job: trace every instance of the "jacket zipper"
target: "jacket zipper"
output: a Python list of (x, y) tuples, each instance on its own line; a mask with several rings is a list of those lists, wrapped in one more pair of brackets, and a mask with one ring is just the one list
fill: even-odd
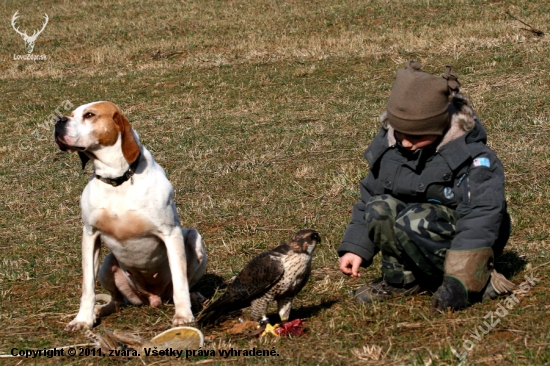
[(464, 187), (465, 192), (465, 200), (467, 197), (467, 203), (469, 203), (471, 202), (470, 189), (470, 184), (469, 173), (467, 173), (466, 176), (466, 183)]
[(468, 172), (466, 173), (465, 173), (460, 176), (456, 185), (456, 187), (460, 187), (464, 180), (465, 178), (465, 183), (463, 187), (463, 200), (466, 204), (471, 202), (470, 189), (470, 185), (469, 172)]

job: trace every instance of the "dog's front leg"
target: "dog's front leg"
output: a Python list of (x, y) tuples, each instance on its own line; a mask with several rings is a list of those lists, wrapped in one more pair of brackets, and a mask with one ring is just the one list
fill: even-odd
[(99, 232), (94, 232), (90, 229), (88, 230), (84, 226), (82, 241), (82, 267), (83, 275), (82, 294), (79, 311), (75, 318), (65, 327), (65, 331), (73, 331), (83, 329), (92, 329), (94, 322), (95, 288), (95, 281), (97, 274), (100, 249), (100, 241)]
[(193, 322), (194, 318), (192, 314), (188, 280), (187, 279), (187, 263), (184, 245), (184, 239), (180, 227), (174, 227), (169, 234), (163, 239), (166, 247), (172, 279), (173, 291), (173, 299), (175, 307), (175, 314), (173, 320), (173, 326), (181, 326), (187, 323)]

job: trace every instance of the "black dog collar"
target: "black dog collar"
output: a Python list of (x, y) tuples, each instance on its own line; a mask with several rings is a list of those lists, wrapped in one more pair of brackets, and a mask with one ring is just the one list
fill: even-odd
[[(141, 152), (137, 158), (134, 162), (130, 164), (129, 168), (122, 176), (115, 178), (105, 178), (95, 174), (95, 177), (101, 181), (114, 187), (116, 187), (122, 184), (132, 178), (138, 165), (139, 165), (140, 160), (141, 156)], [(133, 183), (133, 179), (132, 179), (132, 183)]]

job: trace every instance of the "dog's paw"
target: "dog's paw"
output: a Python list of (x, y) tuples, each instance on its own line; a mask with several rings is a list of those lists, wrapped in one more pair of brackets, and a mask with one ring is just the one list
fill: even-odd
[(192, 314), (190, 315), (185, 316), (181, 315), (175, 315), (173, 318), (173, 323), (172, 321), (173, 327), (175, 327), (184, 326), (194, 322), (195, 320)]
[(93, 325), (93, 321), (89, 322), (85, 321), (82, 321), (75, 319), (65, 326), (64, 330), (69, 332), (73, 332), (79, 330), (88, 329), (92, 329)]

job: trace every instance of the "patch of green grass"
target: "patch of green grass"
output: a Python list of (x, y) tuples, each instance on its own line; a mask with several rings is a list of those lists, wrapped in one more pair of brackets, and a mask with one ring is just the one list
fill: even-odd
[[(0, 107), (1, 259), (0, 263), (0, 351), (8, 354), (12, 347), (39, 349), (87, 342), (83, 336), (62, 331), (78, 310), (81, 283), (80, 244), (81, 228), (79, 198), (91, 171), (81, 171), (78, 156), (60, 153), (52, 140), (52, 129), (38, 126), (66, 99), (75, 106), (97, 100), (110, 100), (119, 105), (174, 186), (182, 226), (198, 228), (204, 237), (210, 260), (205, 278), (197, 288), (212, 297), (221, 281), (230, 279), (255, 255), (284, 241), (300, 228), (315, 228), (324, 240), (315, 253), (311, 280), (294, 302), (292, 316), (306, 318), (306, 335), (292, 339), (241, 339), (215, 329), (204, 332), (216, 336), (206, 349), (277, 348), (279, 358), (230, 358), (240, 364), (436, 364), (459, 365), (452, 349), (462, 353), (462, 344), (496, 306), (496, 302), (479, 304), (453, 314), (431, 314), (429, 293), (369, 307), (356, 306), (348, 292), (379, 277), (379, 257), (358, 282), (342, 276), (337, 269), (337, 249), (358, 195), (358, 184), (369, 168), (361, 155), (379, 129), (378, 115), (383, 111), (398, 67), (413, 58), (423, 63), (425, 71), (441, 75), (446, 64), (452, 64), (487, 131), (489, 142), (505, 166), (508, 204), (515, 227), (499, 267), (517, 283), (532, 271), (542, 281), (468, 353), (467, 364), (518, 364), (541, 365), (550, 362), (548, 323), (548, 243), (550, 138), (548, 123), (550, 77), (547, 73), (549, 12), (544, 1), (356, 1), (273, 2), (237, 1), (88, 1), (77, 4), (44, 0), (31, 7), (9, 0), (0, 3), (5, 28), (0, 32), (0, 76), (4, 103)], [(129, 307), (102, 320), (100, 328), (119, 329), (151, 337), (170, 327), (173, 304), (159, 308)], [(36, 42), (34, 54), (47, 54), (47, 62), (13, 61), (13, 54), (24, 54), (24, 42), (9, 26), (9, 17), (19, 9), (21, 30), (38, 28), (45, 12), (51, 21)], [(506, 10), (547, 34), (539, 38), (505, 14)], [(42, 359), (38, 362), (55, 364), (72, 360)], [(108, 363), (94, 358), (76, 362)], [(128, 364), (142, 364), (142, 360), (129, 359)]]

